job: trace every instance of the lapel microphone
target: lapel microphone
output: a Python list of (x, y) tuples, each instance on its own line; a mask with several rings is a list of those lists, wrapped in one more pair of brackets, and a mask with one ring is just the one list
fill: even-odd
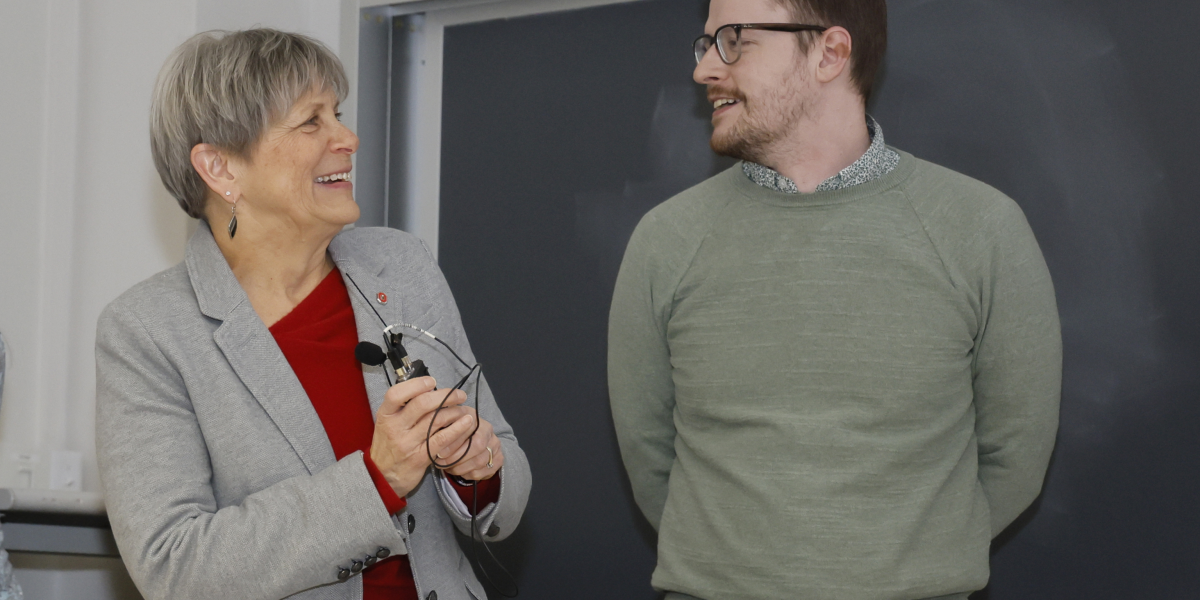
[(355, 347), (355, 357), (359, 362), (369, 366), (380, 366), (387, 360), (387, 356), (379, 346), (371, 342), (363, 341)]
[[(389, 360), (399, 379), (397, 383), (417, 377), (430, 375), (422, 360), (410, 361), (408, 354), (402, 343), (402, 335), (392, 328), (403, 327), (417, 331), (441, 345), (469, 371), (448, 391), (440, 406), (434, 412), (434, 418), (444, 406), (453, 390), (462, 389), (472, 375), (476, 374), (475, 403), (475, 412), (478, 416), (478, 398), (481, 369), (479, 362), (472, 365), (464, 360), (451, 346), (428, 331), (409, 324), (388, 325), (347, 271), (343, 273), (384, 326), (383, 336), (384, 348), (370, 342), (362, 341), (355, 347), (355, 357), (361, 363), (370, 366), (379, 366)], [(474, 537), (477, 530), (476, 521), (478, 513), (478, 488), (471, 482), (473, 509), (470, 528), (472, 542), (478, 541), (512, 584), (513, 588), (512, 594), (507, 593), (496, 585), (479, 557), (478, 548), (474, 546), (475, 565), (494, 589), (506, 598), (515, 598), (520, 591), (515, 580), (494, 555), (484, 539)], [(467, 446), (460, 457), (452, 462), (444, 464), (437, 462), (428, 446), (429, 439), (433, 434), (434, 420), (430, 422), (426, 438), (426, 451), (431, 464), (440, 471), (451, 468), (463, 460), (470, 451), (471, 443), (479, 426), (479, 420), (477, 416), (474, 430), (468, 438)], [(0, 359), (2, 355), (2, 345), (0, 345)]]
[(358, 361), (369, 366), (379, 366), (389, 360), (398, 377), (397, 383), (430, 374), (422, 359), (411, 361), (402, 343), (402, 335), (396, 332), (386, 331), (383, 336), (384, 342), (384, 348), (370, 342), (362, 341), (355, 347), (355, 356)]
[[(383, 336), (384, 348), (363, 340), (355, 347), (355, 356), (358, 361), (369, 366), (380, 366), (388, 359), (398, 378), (398, 383), (418, 377), (429, 375), (429, 371), (422, 360), (410, 361), (408, 354), (402, 343), (402, 334), (393, 330), (393, 326), (389, 326), (349, 274), (343, 273), (373, 312), (384, 326)], [(450, 347), (435, 336), (418, 328), (425, 335), (449, 348)], [(450, 348), (451, 353), (461, 362), (466, 363)]]

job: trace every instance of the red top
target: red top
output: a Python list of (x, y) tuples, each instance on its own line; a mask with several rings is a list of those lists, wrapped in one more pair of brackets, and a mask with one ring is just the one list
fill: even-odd
[[(368, 455), (375, 427), (361, 366), (353, 354), (359, 340), (350, 298), (338, 270), (334, 269), (292, 312), (270, 327), (270, 331), (303, 386), (325, 429), (338, 460), (358, 450), (364, 451), (364, 461), (387, 511), (392, 515), (406, 507), (406, 500), (396, 494)], [(407, 555), (393, 555), (363, 572), (364, 600), (417, 599), (416, 589)], [(481, 507), (496, 501), (499, 495), (499, 477), (493, 477), (478, 484), (478, 503)], [(469, 510), (472, 503), (472, 489), (454, 484), (454, 488)]]

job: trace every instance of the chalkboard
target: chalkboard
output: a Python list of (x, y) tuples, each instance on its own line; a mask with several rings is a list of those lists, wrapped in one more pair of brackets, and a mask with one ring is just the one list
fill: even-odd
[[(1195, 598), (1200, 588), (1200, 454), (1191, 449), (1200, 432), (1200, 279), (1200, 253), (1196, 119), (1200, 4), (1153, 0), (1136, 3), (1113, 0), (898, 0), (890, 2), (890, 50), (871, 108), (890, 144), (977, 178), (1013, 196), (1024, 209), (1046, 255), (1057, 289), (1066, 350), (1061, 431), (1043, 496), (994, 546), (992, 585), (976, 599)], [(647, 1), (450, 27), (445, 32), (439, 259), (454, 291), (475, 349), (535, 469), (535, 485), (525, 521), (515, 538), (495, 546), (522, 586), (521, 598), (655, 598), (648, 581), (654, 562), (654, 535), (632, 502), (613, 436), (605, 380), (606, 322), (612, 287), (626, 241), (640, 216), (659, 202), (729, 165), (707, 149), (709, 110), (691, 76), (690, 42), (702, 31), (707, 9), (700, 0)]]
[(502, 544), (504, 560), (519, 570), (523, 598), (631, 599), (656, 597), (649, 583), (654, 563), (654, 533), (633, 504), (613, 433), (606, 388), (607, 311), (624, 246), (641, 216), (662, 200), (710, 176), (725, 164), (707, 149), (708, 125), (700, 104), (700, 89), (691, 82), (690, 42), (703, 27), (705, 11), (701, 1), (658, 0), (447, 28), (445, 33), (442, 165), (439, 259), (457, 299), (475, 351), (530, 460), (536, 478), (529, 507), (516, 539)]
[(1192, 117), (1199, 93), (1200, 7), (1197, 3), (1048, 0), (925, 2), (889, 1), (891, 48), (874, 111), (892, 144), (987, 182), (1013, 197), (1023, 208), (1041, 244), (1055, 283), (1064, 335), (1064, 386), (1059, 441), (1039, 504), (996, 543), (989, 597), (995, 599), (1064, 599), (1197, 598), (1200, 594), (1200, 484), (1200, 454), (1192, 450), (1200, 434), (1200, 287), (1200, 205), (1196, 201), (1200, 172), (1195, 165), (1200, 128)]

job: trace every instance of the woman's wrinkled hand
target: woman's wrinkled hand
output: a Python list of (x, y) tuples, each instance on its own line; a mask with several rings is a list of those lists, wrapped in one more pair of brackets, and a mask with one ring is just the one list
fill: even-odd
[[(376, 415), (375, 426), (370, 452), (371, 458), (398, 496), (404, 497), (418, 485), (430, 465), (430, 455), (455, 456), (449, 450), (461, 447), (476, 425), (474, 411), (463, 405), (467, 395), (461, 390), (435, 390), (436, 383), (432, 377), (421, 377), (397, 384), (388, 390)], [(445, 407), (434, 416), (434, 412), (445, 398)], [(426, 442), (432, 420), (434, 434)]]
[[(449, 452), (442, 451), (442, 456), (447, 458), (438, 462), (447, 463), (457, 460), (466, 452), (466, 456), (451, 467), (444, 469), (446, 473), (469, 480), (480, 481), (494, 476), (504, 464), (504, 456), (500, 440), (495, 434), (491, 423), (485, 420), (480, 420), (479, 427), (472, 438), (468, 450), (467, 435), (452, 443)], [(474, 410), (470, 416), (474, 419)]]

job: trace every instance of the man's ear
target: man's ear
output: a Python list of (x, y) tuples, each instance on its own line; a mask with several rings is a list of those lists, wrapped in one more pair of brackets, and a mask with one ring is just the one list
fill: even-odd
[(836, 79), (845, 71), (849, 64), (852, 50), (852, 39), (848, 30), (839, 26), (834, 26), (826, 30), (817, 41), (812, 50), (820, 54), (820, 60), (818, 65), (817, 76), (818, 82), (827, 83)]
[(240, 192), (237, 188), (236, 178), (230, 167), (230, 163), (226, 154), (210, 144), (200, 143), (193, 147), (190, 154), (192, 166), (214, 193), (227, 202), (234, 203), (240, 196)]

